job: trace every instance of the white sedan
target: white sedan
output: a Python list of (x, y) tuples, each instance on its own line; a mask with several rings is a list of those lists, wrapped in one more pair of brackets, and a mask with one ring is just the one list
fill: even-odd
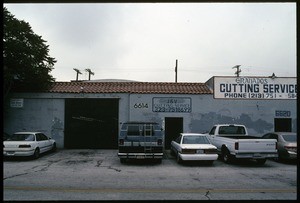
[(177, 162), (179, 163), (182, 161), (195, 161), (202, 160), (207, 161), (212, 164), (214, 160), (218, 159), (217, 148), (213, 145), (212, 145), (206, 136), (207, 135), (202, 134), (192, 133), (181, 133), (179, 137), (171, 142), (171, 152), (175, 154), (177, 158)]
[(54, 151), (56, 150), (56, 143), (54, 139), (48, 137), (42, 133), (40, 132), (17, 132), (12, 135), (7, 139), (3, 142), (3, 155), (8, 157), (9, 156), (31, 156), (36, 159), (38, 158), (40, 154), (51, 150)]

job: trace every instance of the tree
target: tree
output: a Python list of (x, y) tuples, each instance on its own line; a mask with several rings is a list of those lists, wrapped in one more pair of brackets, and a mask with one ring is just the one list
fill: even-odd
[(55, 59), (49, 56), (49, 46), (45, 44), (46, 42), (42, 37), (34, 33), (30, 25), (25, 21), (16, 19), (4, 6), (3, 9), (3, 65), (4, 99), (13, 87), (20, 91), (29, 91), (33, 92), (46, 90), (55, 80), (50, 74), (56, 61)]

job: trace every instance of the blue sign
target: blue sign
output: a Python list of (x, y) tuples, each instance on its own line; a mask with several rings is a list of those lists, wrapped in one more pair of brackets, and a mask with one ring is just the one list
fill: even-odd
[(171, 97), (154, 97), (152, 103), (152, 111), (155, 112), (171, 112), (190, 113), (191, 111), (191, 98), (187, 98), (175, 97), (177, 98)]

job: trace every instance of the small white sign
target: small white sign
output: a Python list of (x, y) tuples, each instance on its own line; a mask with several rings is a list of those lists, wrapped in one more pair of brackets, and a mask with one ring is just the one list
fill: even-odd
[(297, 99), (297, 83), (296, 78), (281, 77), (277, 78), (263, 77), (214, 77), (214, 98), (219, 99), (258, 99), (256, 100), (263, 99)]
[(10, 107), (15, 108), (23, 108), (24, 100), (25, 99), (10, 99)]

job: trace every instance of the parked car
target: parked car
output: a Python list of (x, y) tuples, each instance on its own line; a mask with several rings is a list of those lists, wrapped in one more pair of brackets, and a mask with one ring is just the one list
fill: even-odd
[(8, 157), (15, 156), (30, 156), (36, 159), (38, 158), (40, 154), (51, 150), (54, 151), (56, 150), (56, 144), (55, 140), (47, 136), (40, 132), (17, 132), (12, 135), (6, 140), (3, 143), (3, 155)]
[(265, 139), (276, 139), (277, 141), (278, 155), (278, 159), (297, 159), (297, 135), (296, 133), (288, 132), (271, 132), (273, 133), (268, 133), (262, 136)]
[(192, 133), (181, 133), (179, 137), (171, 142), (171, 152), (176, 155), (177, 159), (178, 164), (179, 163), (183, 161), (198, 161), (202, 160), (210, 162), (212, 164), (214, 160), (218, 159), (217, 148), (213, 145), (211, 144), (208, 138), (204, 134)]

